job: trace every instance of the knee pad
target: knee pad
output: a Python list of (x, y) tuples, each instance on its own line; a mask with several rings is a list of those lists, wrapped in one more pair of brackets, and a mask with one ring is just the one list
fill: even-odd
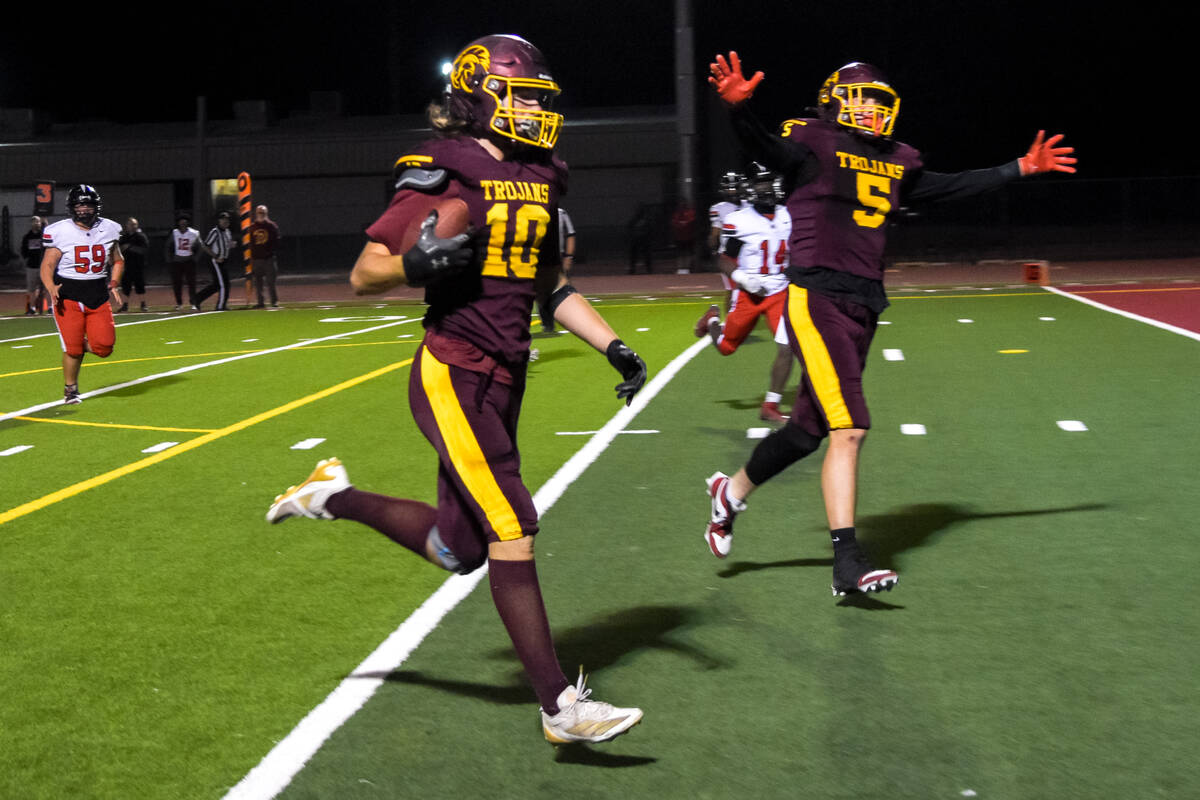
[(764, 439), (755, 449), (745, 467), (747, 478), (757, 486), (765, 482), (797, 461), (817, 450), (823, 437), (816, 436), (793, 424), (787, 424)]
[(113, 352), (113, 345), (105, 345), (91, 344), (91, 352), (95, 355), (101, 358), (105, 358)]
[(472, 572), (484, 563), (486, 559), (486, 552), (481, 548), (476, 552), (460, 557), (446, 546), (436, 525), (428, 533), (428, 538), (441, 565), (449, 571), (464, 575)]

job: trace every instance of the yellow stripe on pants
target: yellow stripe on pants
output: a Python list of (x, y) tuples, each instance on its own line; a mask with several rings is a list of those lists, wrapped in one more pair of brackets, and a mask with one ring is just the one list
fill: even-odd
[(463, 411), (451, 381), (449, 367), (436, 359), (427, 348), (421, 350), (421, 373), (422, 385), (451, 461), (471, 497), (480, 505), (490, 525), (501, 540), (517, 539), (523, 535), (518, 518), (507, 498), (501, 490)]
[(808, 311), (808, 290), (791, 284), (788, 289), (788, 318), (799, 344), (808, 376), (831, 429), (852, 428), (854, 424), (844, 399), (839, 378), (828, 350)]

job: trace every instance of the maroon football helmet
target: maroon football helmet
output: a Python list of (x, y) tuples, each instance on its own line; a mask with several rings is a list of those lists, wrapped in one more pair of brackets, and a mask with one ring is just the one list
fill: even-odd
[(834, 122), (874, 137), (888, 137), (892, 133), (900, 105), (899, 96), (888, 82), (882, 71), (872, 65), (861, 62), (852, 62), (840, 68), (829, 76), (819, 90), (818, 107), (821, 118)]
[[(458, 54), (453, 62), (448, 90), (450, 111), (454, 116), (468, 121), (467, 130), (475, 135), (506, 138), (526, 145), (548, 149), (554, 149), (564, 117), (549, 109), (561, 90), (550, 74), (544, 55), (526, 39), (511, 35), (491, 35), (474, 40)], [(538, 108), (523, 108), (521, 100), (537, 102)]]

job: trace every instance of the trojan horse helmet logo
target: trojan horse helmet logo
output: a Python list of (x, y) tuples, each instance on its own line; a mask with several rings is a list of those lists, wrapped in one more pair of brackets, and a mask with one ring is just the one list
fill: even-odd
[(453, 87), (468, 94), (473, 93), (479, 79), (486, 74), (490, 66), (490, 54), (487, 48), (481, 45), (470, 45), (459, 54), (454, 63), (451, 78), (451, 83)]

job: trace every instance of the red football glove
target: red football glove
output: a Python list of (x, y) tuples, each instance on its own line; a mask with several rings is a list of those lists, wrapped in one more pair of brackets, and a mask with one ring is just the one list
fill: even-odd
[(739, 55), (734, 51), (730, 51), (728, 62), (723, 55), (716, 55), (716, 62), (710, 64), (711, 76), (707, 79), (713, 86), (724, 103), (731, 106), (735, 106), (749, 99), (764, 76), (763, 71), (758, 71), (748, 81), (743, 75)]
[(1055, 147), (1063, 138), (1062, 134), (1055, 135), (1046, 140), (1044, 130), (1039, 130), (1036, 137), (1027, 154), (1019, 159), (1021, 175), (1026, 176), (1048, 172), (1058, 172), (1075, 173), (1077, 169), (1073, 166), (1078, 160), (1069, 154), (1074, 152), (1074, 147)]

